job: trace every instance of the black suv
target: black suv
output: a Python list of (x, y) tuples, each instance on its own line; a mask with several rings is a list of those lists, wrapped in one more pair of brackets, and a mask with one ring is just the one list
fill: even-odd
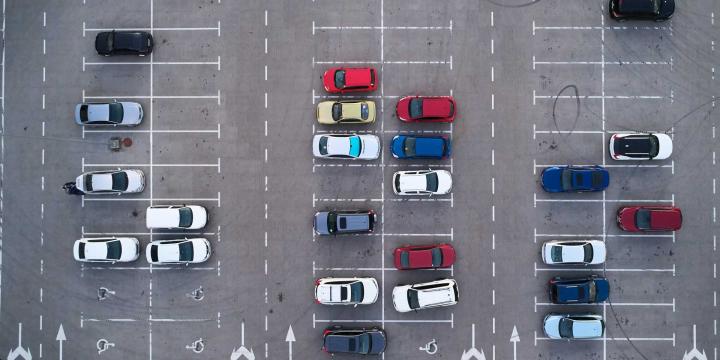
[(320, 235), (331, 235), (355, 233), (367, 233), (373, 231), (377, 216), (373, 210), (349, 210), (347, 211), (325, 211), (316, 213), (313, 226), (316, 233)]
[(323, 331), (323, 350), (331, 354), (338, 353), (349, 353), (367, 355), (378, 355), (384, 352), (386, 345), (386, 336), (384, 330), (379, 328), (363, 329), (347, 329), (340, 326), (334, 326)]
[(135, 55), (144, 56), (150, 54), (153, 49), (153, 39), (150, 33), (142, 31), (112, 31), (110, 32), (101, 32), (97, 34), (95, 42), (95, 47), (98, 54), (106, 56), (115, 55)]
[(675, 4), (674, 0), (610, 0), (609, 5), (609, 9), (610, 17), (615, 20), (622, 21), (633, 19), (663, 21), (670, 19), (675, 11)]

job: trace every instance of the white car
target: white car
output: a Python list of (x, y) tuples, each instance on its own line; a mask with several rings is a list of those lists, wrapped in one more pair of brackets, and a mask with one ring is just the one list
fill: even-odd
[(78, 125), (87, 126), (135, 126), (141, 124), (143, 117), (143, 112), (142, 107), (139, 103), (133, 102), (120, 102), (114, 101), (109, 103), (83, 103), (76, 105), (75, 114), (75, 121)]
[(146, 227), (149, 229), (201, 229), (206, 225), (208, 218), (207, 210), (204, 207), (196, 205), (157, 205), (146, 208)]
[(328, 305), (356, 305), (361, 304), (363, 305), (375, 303), (378, 297), (379, 289), (376, 279), (369, 277), (337, 278), (328, 277), (317, 279), (315, 283), (315, 298), (317, 303)]
[(393, 190), (396, 195), (439, 195), (448, 194), (452, 188), (452, 177), (450, 172), (445, 170), (421, 170), (419, 171), (399, 171), (394, 173), (393, 178)]
[(542, 259), (545, 264), (556, 265), (564, 264), (575, 265), (595, 265), (604, 263), (606, 258), (606, 247), (604, 242), (599, 240), (551, 240), (546, 242), (542, 246)]
[(379, 158), (381, 146), (379, 137), (372, 135), (341, 135), (334, 134), (330, 135), (315, 135), (313, 138), (313, 155), (318, 158), (348, 159), (373, 160)]
[(133, 169), (119, 170), (112, 170), (88, 172), (82, 174), (76, 178), (75, 184), (77, 189), (87, 194), (113, 194), (138, 193), (144, 190), (145, 181), (144, 174), (141, 170)]
[(211, 256), (211, 250), (209, 241), (204, 238), (185, 238), (187, 239), (165, 240), (152, 241), (146, 248), (146, 257), (148, 262), (152, 264), (180, 264), (201, 263), (206, 261)]
[(75, 241), (73, 248), (74, 259), (81, 262), (107, 262), (111, 263), (120, 262), (131, 262), (138, 259), (140, 252), (140, 245), (138, 239), (129, 237), (109, 237), (105, 238), (83, 238)]
[(661, 160), (668, 159), (672, 153), (673, 149), (672, 138), (666, 134), (658, 133), (649, 133), (645, 134), (631, 133), (618, 133), (611, 136), (609, 142), (608, 150), (612, 159), (617, 160)]
[(459, 297), (458, 287), (456, 281), (452, 279), (443, 279), (430, 282), (411, 285), (398, 285), (393, 289), (392, 298), (395, 309), (399, 312), (408, 312), (428, 308), (449, 306), (457, 304)]
[(551, 339), (565, 339), (569, 340), (576, 339), (588, 339), (599, 338), (603, 336), (604, 329), (605, 325), (602, 316), (592, 313), (580, 313), (566, 314), (550, 313), (544, 318), (543, 325), (543, 329), (546, 335)]

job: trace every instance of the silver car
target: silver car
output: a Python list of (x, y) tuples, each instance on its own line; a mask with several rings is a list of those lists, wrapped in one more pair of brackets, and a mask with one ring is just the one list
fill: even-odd
[(78, 125), (85, 126), (137, 126), (142, 122), (143, 116), (142, 106), (138, 103), (134, 102), (120, 102), (115, 101), (107, 103), (83, 103), (76, 105), (75, 112), (75, 121)]
[(543, 327), (545, 334), (552, 339), (589, 339), (603, 337), (604, 326), (603, 316), (592, 313), (582, 313), (564, 314), (550, 313), (544, 318)]

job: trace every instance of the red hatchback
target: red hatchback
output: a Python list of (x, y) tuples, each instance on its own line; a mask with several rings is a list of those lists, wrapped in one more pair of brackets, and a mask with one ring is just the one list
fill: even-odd
[(348, 68), (339, 67), (327, 69), (323, 76), (323, 80), (324, 88), (327, 92), (332, 93), (361, 92), (370, 92), (377, 89), (377, 74), (375, 68)]
[(618, 226), (623, 230), (631, 232), (662, 231), (675, 231), (680, 229), (682, 224), (682, 213), (680, 209), (672, 206), (631, 206), (627, 207), (623, 207), (618, 210), (617, 217)]
[(413, 246), (407, 245), (394, 249), (394, 265), (399, 270), (439, 268), (445, 268), (453, 265), (455, 258), (455, 249), (449, 244), (438, 244), (434, 245), (421, 245)]
[(397, 104), (396, 109), (396, 115), (401, 121), (410, 122), (453, 122), (456, 115), (456, 103), (453, 97), (449, 96), (408, 96), (400, 99)]

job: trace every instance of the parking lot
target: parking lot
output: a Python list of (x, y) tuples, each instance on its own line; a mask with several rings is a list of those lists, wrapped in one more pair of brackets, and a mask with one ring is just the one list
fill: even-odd
[[(545, 1), (316, 0), (274, 1), (77, 0), (71, 3), (13, 2), (3, 3), (2, 150), (0, 169), (0, 355), (9, 350), (8, 359), (46, 358), (91, 359), (323, 359), (321, 336), (327, 326), (383, 327), (389, 342), (382, 359), (717, 359), (718, 338), (716, 104), (719, 87), (715, 79), (718, 4), (712, 1), (679, 2), (670, 22), (615, 22), (608, 17), (607, 0)], [(150, 265), (143, 256), (131, 264), (83, 264), (72, 260), (72, 244), (77, 238), (132, 235), (144, 246), (154, 240), (201, 236), (211, 241), (212, 257), (197, 265)], [(381, 291), (377, 303), (355, 307), (326, 307), (313, 302), (313, 280), (322, 277), (368, 276), (377, 279)], [(540, 187), (539, 177), (544, 167), (569, 164), (605, 166), (612, 177), (607, 191), (581, 194), (549, 194)], [(118, 168), (143, 170), (146, 190), (132, 195), (66, 195), (60, 187), (83, 172)], [(394, 286), (454, 277), (461, 297), (457, 306), (406, 313), (396, 312), (391, 299)], [(552, 276), (603, 274), (610, 282), (610, 300), (597, 305), (554, 306), (548, 299), (547, 282)], [(309, 145), (314, 134), (371, 134), (380, 137), (383, 152), (376, 161), (314, 159)], [(668, 133), (675, 144), (671, 159), (649, 162), (611, 160), (607, 150), (610, 134), (635, 132)], [(620, 206), (657, 204), (683, 208), (682, 230), (636, 235), (619, 230), (615, 215)], [(554, 239), (595, 239), (604, 241), (609, 253), (605, 265), (582, 267), (545, 266), (539, 254), (542, 242)], [(139, 102), (146, 113), (138, 127), (79, 127), (71, 121), (76, 103), (115, 100)], [(590, 342), (548, 340), (541, 324), (546, 313), (590, 310), (605, 317), (605, 335)], [(452, 95), (459, 105), (454, 123), (418, 124), (399, 121), (394, 111), (398, 99), (407, 95)], [(374, 209), (379, 219), (373, 234), (328, 237), (314, 234), (311, 222), (314, 212), (332, 209)], [(145, 207), (166, 204), (200, 204), (209, 210), (208, 226), (198, 231), (152, 231), (145, 228)], [(451, 243), (459, 255), (451, 269), (396, 271), (392, 251), (403, 244)], [(319, 125), (314, 114), (318, 101), (364, 97), (377, 103), (377, 120), (371, 125)], [(450, 195), (408, 197), (395, 195), (391, 184), (394, 171), (428, 169), (451, 171), (454, 185)], [(330, 66), (374, 66), (378, 74), (378, 89), (368, 95), (330, 95), (323, 88), (322, 75)], [(99, 57), (93, 46), (96, 33), (113, 29), (149, 31), (156, 45), (150, 56)], [(452, 141), (452, 156), (444, 160), (398, 160), (388, 146), (396, 134), (443, 135)], [(111, 138), (130, 139), (118, 152), (108, 149)], [(433, 340), (438, 346), (434, 355), (424, 349)]]

